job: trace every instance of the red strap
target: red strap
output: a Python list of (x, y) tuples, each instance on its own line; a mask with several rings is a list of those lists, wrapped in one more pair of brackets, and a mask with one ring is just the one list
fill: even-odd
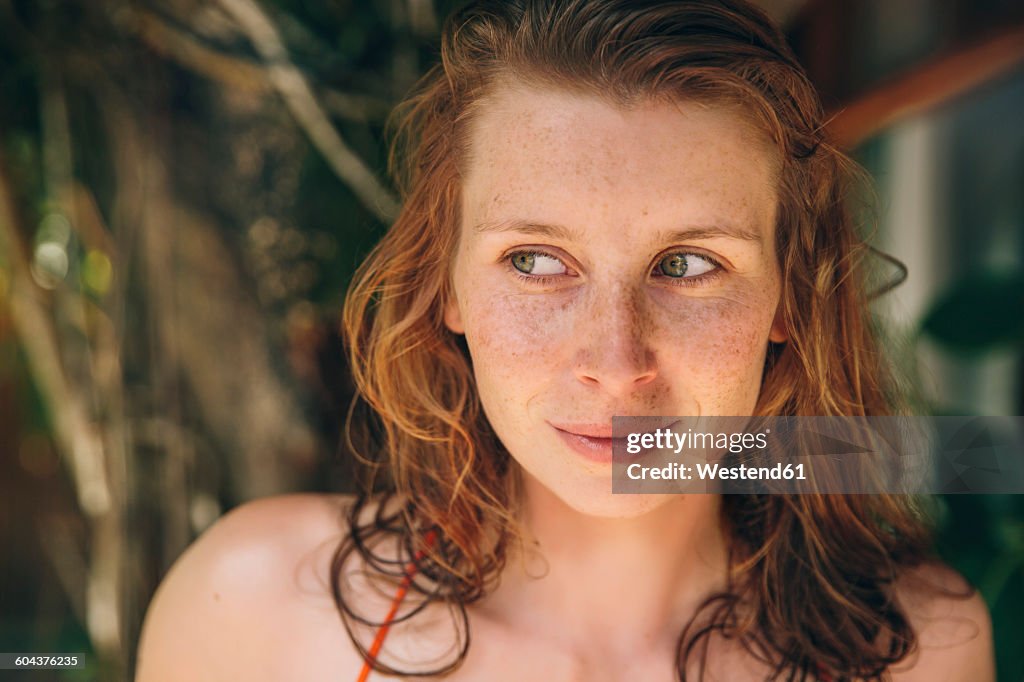
[(365, 661), (357, 682), (366, 682), (371, 671), (370, 660), (375, 660), (401, 603), (405, 596), (417, 570), (419, 561), (425, 556), (427, 549), (434, 543), (436, 536), (435, 530), (431, 529), (424, 537), (426, 546), (416, 552), (414, 559), (408, 563), (405, 569), (405, 573), (394, 598), (390, 609), (383, 623), (379, 629), (368, 653), (369, 660)]

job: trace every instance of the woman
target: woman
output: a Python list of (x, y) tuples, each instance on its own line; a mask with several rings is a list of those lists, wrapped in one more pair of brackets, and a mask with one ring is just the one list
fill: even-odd
[(905, 498), (883, 495), (612, 495), (608, 460), (612, 415), (886, 415), (900, 407), (869, 324), (859, 239), (844, 205), (853, 165), (825, 139), (818, 99), (779, 33), (759, 11), (739, 1), (524, 0), (472, 3), (448, 20), (439, 63), (401, 107), (393, 162), (404, 199), (401, 215), (361, 269), (345, 303), (345, 327), (364, 413), (352, 413), (370, 476), (359, 499), (290, 496), (249, 503), (222, 519), (179, 560), (153, 601), (140, 648), (139, 681), (230, 679), (345, 680), (397, 674), (460, 680), (734, 680), (797, 679), (993, 680), (991, 633), (985, 605), (955, 573), (932, 560), (921, 511)]

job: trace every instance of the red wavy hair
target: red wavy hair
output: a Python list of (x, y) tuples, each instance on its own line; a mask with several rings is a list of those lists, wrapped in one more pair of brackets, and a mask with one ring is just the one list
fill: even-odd
[[(490, 0), (470, 3), (449, 18), (442, 33), (441, 58), (395, 112), (391, 167), (403, 199), (400, 215), (360, 268), (344, 304), (344, 329), (358, 395), (348, 422), (351, 445), (365, 464), (364, 490), (349, 514), (350, 534), (335, 553), (333, 594), (355, 645), (367, 657), (354, 625), (374, 623), (360, 615), (339, 576), (347, 560), (357, 555), (372, 573), (397, 577), (432, 529), (439, 539), (417, 563), (422, 606), (437, 599), (454, 606), (462, 621), (463, 643), (453, 661), (429, 672), (398, 671), (379, 660), (371, 661), (379, 672), (413, 675), (444, 674), (460, 665), (469, 644), (465, 606), (486, 594), (504, 567), (510, 542), (517, 540), (518, 470), (483, 415), (464, 341), (444, 328), (442, 308), (450, 295), (450, 262), (460, 230), (459, 177), (468, 152), (468, 126), (481, 102), (505, 78), (598, 95), (621, 107), (652, 99), (688, 99), (738, 107), (772, 138), (781, 158), (776, 235), (783, 283), (782, 306), (789, 341), (769, 348), (757, 410), (760, 415), (887, 415), (900, 409), (899, 388), (881, 353), (869, 312), (864, 266), (869, 252), (851, 217), (847, 197), (860, 172), (826, 137), (818, 97), (778, 29), (756, 8), (739, 0)], [(887, 668), (913, 651), (916, 636), (894, 596), (893, 582), (906, 569), (928, 560), (932, 537), (921, 500), (896, 495), (730, 495), (723, 498), (722, 523), (729, 533), (734, 577), (727, 591), (709, 598), (679, 639), (677, 669), (684, 680), (688, 660), (714, 631), (735, 639), (773, 668), (773, 679), (804, 679), (824, 668), (841, 678), (882, 679)], [(398, 541), (401, 557), (379, 550), (386, 538)], [(367, 504), (380, 493), (378, 512), (366, 519)]]

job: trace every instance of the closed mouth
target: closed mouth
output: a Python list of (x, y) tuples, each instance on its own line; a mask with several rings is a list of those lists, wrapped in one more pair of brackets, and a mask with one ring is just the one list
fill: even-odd
[[(553, 428), (566, 433), (595, 440), (613, 441), (626, 441), (625, 437), (614, 438), (612, 428), (609, 422), (599, 423), (556, 423), (548, 422)], [(658, 418), (661, 423), (656, 425), (645, 424), (642, 433), (653, 433), (659, 429), (669, 427), (678, 422), (678, 420)], [(644, 418), (636, 418), (639, 420)]]

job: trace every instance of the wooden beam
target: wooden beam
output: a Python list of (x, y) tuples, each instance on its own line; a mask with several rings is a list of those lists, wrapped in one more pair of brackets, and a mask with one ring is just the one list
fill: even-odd
[(831, 139), (841, 147), (849, 149), (855, 147), (876, 133), (904, 119), (944, 104), (1005, 73), (1024, 62), (1024, 25), (1018, 25), (994, 35), (974, 45), (939, 57), (866, 94), (834, 113), (827, 126)]

